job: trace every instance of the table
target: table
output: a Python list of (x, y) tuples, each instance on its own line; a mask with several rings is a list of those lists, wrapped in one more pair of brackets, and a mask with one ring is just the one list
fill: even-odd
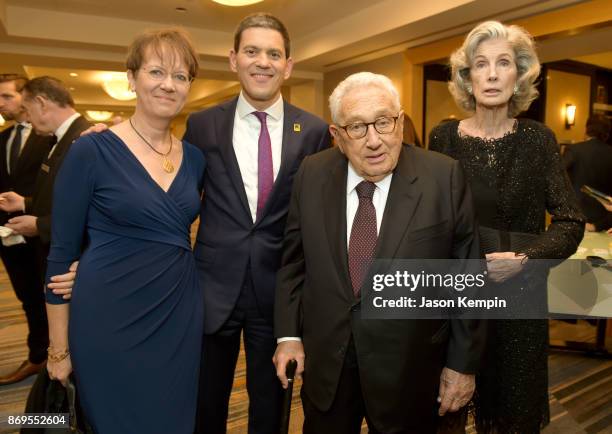
[(551, 345), (551, 348), (586, 352), (590, 354), (611, 358), (605, 347), (606, 330), (608, 319), (612, 317), (612, 269), (594, 267), (584, 259), (588, 256), (598, 256), (612, 263), (612, 237), (604, 232), (597, 233), (586, 232), (577, 252), (569, 258), (570, 260), (551, 270), (548, 281), (548, 295), (549, 311), (553, 317), (565, 316), (569, 318), (588, 318), (597, 320), (597, 335), (595, 343), (567, 341), (564, 345)]

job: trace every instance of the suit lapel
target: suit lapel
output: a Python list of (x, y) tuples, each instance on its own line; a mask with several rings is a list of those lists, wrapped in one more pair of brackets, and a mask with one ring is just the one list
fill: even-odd
[(386, 259), (395, 257), (399, 244), (409, 226), (421, 199), (422, 193), (418, 183), (417, 169), (410, 155), (410, 148), (403, 147), (399, 157), (398, 163), (392, 179), (384, 213), (375, 253), (375, 258)]
[(329, 177), (323, 187), (323, 198), (326, 234), (332, 256), (335, 261), (335, 267), (340, 276), (340, 280), (344, 283), (344, 291), (352, 300), (353, 295), (348, 266), (347, 246), (346, 207), (346, 188), (348, 164), (346, 158), (337, 150), (338, 155), (337, 162), (331, 169)]
[(216, 134), (218, 146), (226, 168), (232, 183), (238, 195), (249, 220), (252, 220), (250, 210), (243, 181), (233, 146), (233, 127), (238, 97), (228, 103), (219, 106), (219, 110), (216, 115)]
[(0, 174), (3, 178), (9, 176), (7, 169), (7, 151), (8, 141), (10, 137), (11, 132), (14, 127), (14, 126), (8, 128), (2, 132), (1, 140), (0, 155)]

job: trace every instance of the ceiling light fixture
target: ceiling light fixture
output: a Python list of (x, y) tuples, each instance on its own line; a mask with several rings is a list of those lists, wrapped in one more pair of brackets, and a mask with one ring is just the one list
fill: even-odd
[(109, 72), (102, 75), (102, 86), (105, 92), (114, 99), (122, 101), (128, 101), (136, 98), (136, 94), (129, 89), (129, 84), (126, 73), (122, 72)]
[(72, 72), (68, 74), (70, 75), (68, 76), (73, 77), (78, 77), (78, 74), (74, 72)]
[(236, 7), (245, 6), (261, 2), (262, 0), (211, 0), (213, 1), (220, 4), (228, 6)]
[(89, 119), (93, 121), (100, 122), (108, 121), (112, 117), (114, 113), (109, 111), (102, 111), (86, 110), (86, 115)]

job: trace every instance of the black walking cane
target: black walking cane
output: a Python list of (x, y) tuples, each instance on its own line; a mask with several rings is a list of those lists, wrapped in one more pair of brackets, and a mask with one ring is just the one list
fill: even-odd
[(286, 371), (286, 376), (288, 380), (288, 386), (284, 393), (282, 413), (281, 412), (281, 417), (280, 434), (288, 434), (292, 399), (293, 391), (293, 386), (295, 373), (297, 366), (297, 360), (291, 360), (287, 362)]

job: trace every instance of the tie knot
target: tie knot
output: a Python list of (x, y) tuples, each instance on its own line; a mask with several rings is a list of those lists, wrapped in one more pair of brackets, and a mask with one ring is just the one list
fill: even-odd
[(50, 146), (52, 146), (56, 144), (57, 142), (57, 136), (53, 134), (53, 135), (50, 136)]
[(20, 124), (17, 124), (16, 127), (17, 131), (20, 131), (24, 129), (25, 128), (24, 125)]
[(267, 113), (265, 112), (256, 111), (252, 113), (258, 118), (258, 119), (262, 125), (266, 125), (266, 121)]
[(356, 186), (356, 190), (359, 198), (367, 198), (371, 200), (373, 196), (376, 186), (373, 182), (367, 181), (362, 181)]

